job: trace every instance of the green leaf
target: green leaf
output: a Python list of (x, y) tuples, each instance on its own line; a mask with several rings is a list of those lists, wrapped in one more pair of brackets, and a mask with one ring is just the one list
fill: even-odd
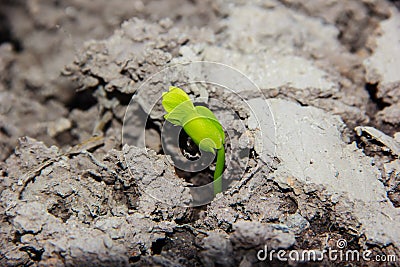
[(170, 86), (169, 91), (170, 92), (165, 92), (162, 94), (163, 100), (162, 99), (162, 104), (164, 108), (167, 112), (170, 112), (179, 106), (183, 103), (188, 103), (184, 106), (193, 110), (194, 110), (194, 106), (189, 97), (183, 90), (177, 87)]
[(172, 86), (169, 88), (169, 92), (164, 92), (162, 96), (162, 104), (164, 108), (168, 113), (163, 117), (167, 120), (176, 125), (183, 126), (185, 122), (185, 117), (187, 121), (192, 116), (196, 114), (195, 108), (189, 97), (182, 89)]
[(164, 115), (165, 119), (173, 124), (180, 126), (183, 126), (186, 122), (192, 118), (192, 117), (197, 116), (197, 114), (191, 107), (193, 106), (192, 102), (188, 101), (186, 101), (177, 106), (170, 112)]
[(216, 145), (212, 139), (210, 138), (205, 138), (201, 140), (198, 145), (200, 150), (201, 150), (215, 154), (215, 151)]
[(214, 194), (217, 194), (222, 191), (222, 176), (225, 160), (225, 151), (224, 147), (225, 139), (225, 134), (221, 125), (212, 111), (206, 107), (202, 106), (194, 106), (188, 95), (181, 88), (170, 86), (169, 91), (162, 94), (162, 104), (167, 113), (164, 115), (165, 119), (178, 126), (182, 126), (185, 131), (199, 147), (203, 151), (210, 152), (215, 154), (215, 150), (218, 150), (216, 168), (214, 174)]
[(223, 142), (224, 145), (225, 141), (225, 135), (222, 127), (218, 120), (212, 111), (206, 107), (202, 106), (195, 106), (196, 110), (198, 113), (199, 114), (206, 117), (212, 121), (218, 129), (218, 130), (222, 136)]
[(194, 116), (189, 120), (187, 120), (183, 127), (185, 131), (199, 147), (200, 142), (205, 139), (210, 139), (214, 142), (206, 142), (199, 148), (206, 151), (210, 151), (213, 149), (219, 149), (223, 146), (224, 142), (224, 136), (221, 132), (214, 119), (211, 119), (207, 117), (198, 114)]

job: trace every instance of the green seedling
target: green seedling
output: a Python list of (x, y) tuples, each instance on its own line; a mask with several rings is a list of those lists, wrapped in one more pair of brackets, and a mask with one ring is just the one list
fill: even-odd
[(162, 94), (162, 104), (167, 114), (163, 115), (165, 119), (175, 125), (183, 127), (184, 130), (199, 148), (201, 150), (215, 154), (217, 152), (217, 157), (216, 166), (214, 174), (214, 196), (222, 191), (222, 180), (221, 176), (223, 172), (225, 161), (225, 150), (224, 146), (225, 140), (225, 135), (221, 124), (211, 110), (203, 106), (195, 106), (187, 94), (181, 89), (170, 85), (169, 91)]

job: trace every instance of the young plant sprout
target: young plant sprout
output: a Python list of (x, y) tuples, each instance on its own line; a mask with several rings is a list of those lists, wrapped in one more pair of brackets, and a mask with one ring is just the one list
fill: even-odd
[(214, 174), (214, 196), (222, 191), (222, 180), (221, 176), (223, 172), (225, 161), (225, 150), (224, 146), (225, 140), (225, 135), (221, 125), (216, 117), (211, 110), (203, 106), (194, 106), (194, 105), (188, 95), (181, 89), (170, 85), (169, 91), (162, 94), (162, 104), (167, 114), (163, 115), (165, 119), (175, 125), (183, 127), (184, 130), (199, 148), (201, 150), (215, 154), (217, 150), (217, 157), (216, 166)]

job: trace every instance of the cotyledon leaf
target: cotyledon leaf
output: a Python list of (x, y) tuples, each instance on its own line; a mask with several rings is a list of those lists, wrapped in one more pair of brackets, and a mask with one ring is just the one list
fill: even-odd
[(167, 113), (164, 116), (165, 119), (175, 125), (182, 127), (200, 149), (201, 150), (215, 154), (215, 150), (218, 151), (216, 167), (214, 174), (214, 195), (222, 191), (222, 181), (221, 176), (223, 171), (225, 159), (225, 151), (224, 147), (225, 139), (225, 134), (221, 125), (212, 111), (206, 107), (202, 106), (194, 106), (188, 95), (181, 89), (177, 87), (171, 86), (168, 92), (164, 92), (162, 95), (162, 104)]

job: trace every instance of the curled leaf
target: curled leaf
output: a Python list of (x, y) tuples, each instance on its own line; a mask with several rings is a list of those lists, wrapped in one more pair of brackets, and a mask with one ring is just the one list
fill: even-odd
[(215, 149), (220, 149), (223, 145), (225, 141), (225, 135), (221, 125), (213, 112), (206, 107), (202, 106), (194, 106), (188, 95), (180, 88), (171, 86), (168, 92), (163, 93), (163, 97), (162, 104), (167, 113), (164, 118), (175, 125), (182, 126), (186, 132), (199, 147), (201, 150), (215, 153)]
[(225, 135), (222, 127), (218, 120), (211, 110), (203, 106), (194, 106), (188, 95), (180, 88), (171, 86), (168, 92), (163, 93), (163, 97), (162, 104), (167, 113), (164, 118), (175, 125), (181, 126), (201, 150), (215, 154), (215, 150), (217, 150), (217, 160), (214, 175), (214, 196), (222, 191), (222, 176), (225, 160), (225, 150), (224, 146), (225, 140)]

